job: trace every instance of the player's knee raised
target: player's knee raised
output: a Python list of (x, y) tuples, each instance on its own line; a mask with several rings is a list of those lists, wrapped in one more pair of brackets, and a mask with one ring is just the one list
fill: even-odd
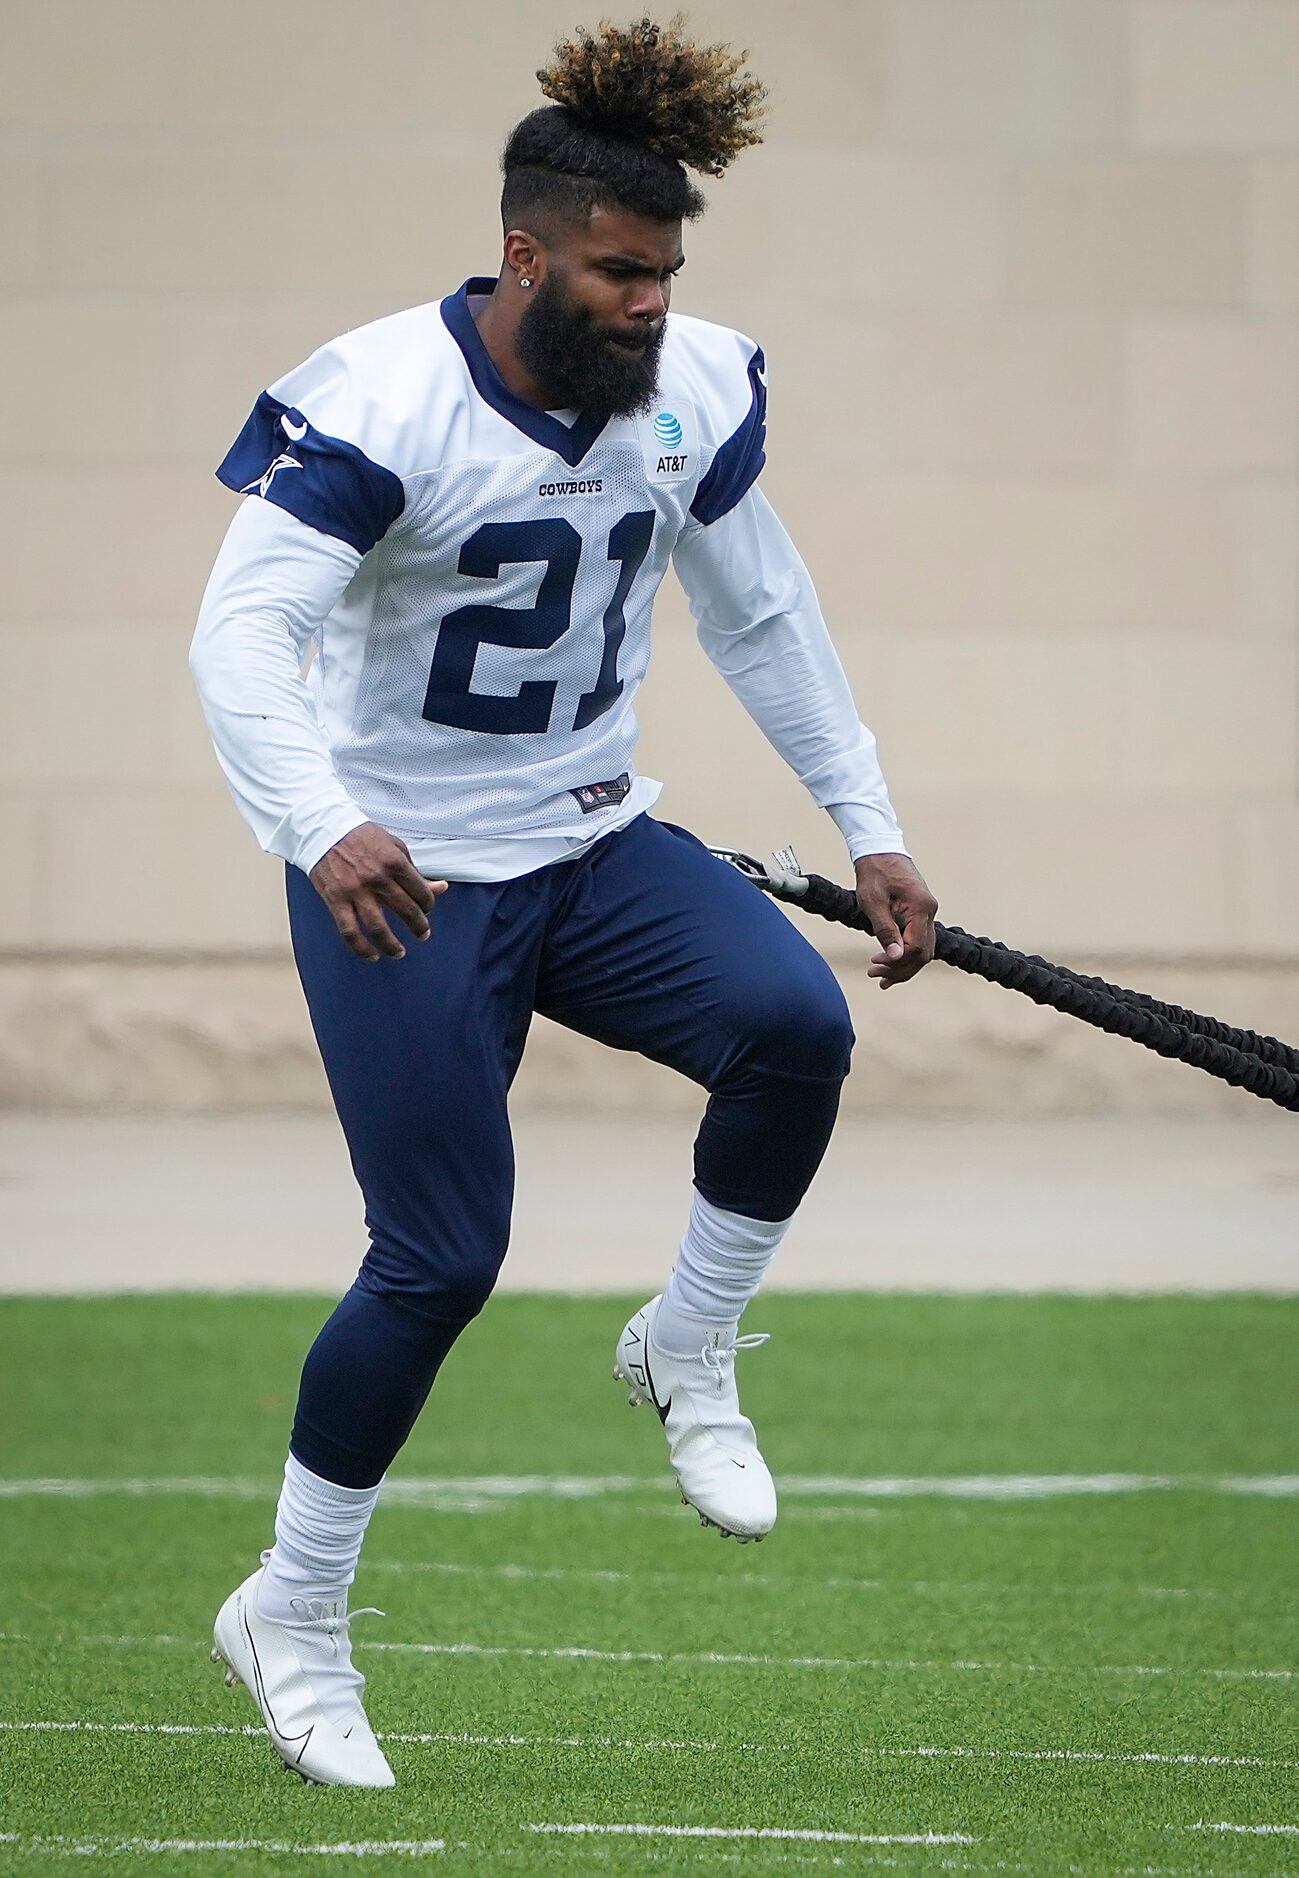
[(847, 1074), (855, 1036), (844, 995), (832, 973), (823, 966), (800, 981), (781, 988), (761, 1012), (761, 1027), (755, 1040), (761, 1060), (782, 1073), (830, 1080)]

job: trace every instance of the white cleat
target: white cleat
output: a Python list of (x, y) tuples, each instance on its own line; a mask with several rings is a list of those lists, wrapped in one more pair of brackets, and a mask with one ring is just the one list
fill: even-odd
[[(226, 1664), (225, 1685), (243, 1684), (258, 1704), (273, 1747), (285, 1765), (309, 1783), (386, 1789), (395, 1785), (395, 1777), (372, 1732), (360, 1700), (365, 1679), (352, 1667), (347, 1617), (342, 1607), (304, 1600), (302, 1619), (291, 1623), (275, 1622), (257, 1613), (256, 1598), (263, 1571), (259, 1568), (228, 1598), (215, 1619), (212, 1661)], [(337, 1721), (322, 1708), (321, 1693), (327, 1689)]]
[(657, 1296), (631, 1318), (617, 1343), (613, 1375), (628, 1386), (630, 1405), (653, 1404), (667, 1434), (670, 1457), (684, 1501), (698, 1512), (702, 1524), (714, 1526), (723, 1535), (746, 1543), (764, 1538), (774, 1525), (778, 1511), (774, 1483), (756, 1442), (753, 1426), (740, 1412), (734, 1373), (735, 1351), (756, 1347), (768, 1340), (765, 1334), (740, 1337), (725, 1346), (714, 1332), (693, 1357), (664, 1354), (651, 1340), (660, 1300)]

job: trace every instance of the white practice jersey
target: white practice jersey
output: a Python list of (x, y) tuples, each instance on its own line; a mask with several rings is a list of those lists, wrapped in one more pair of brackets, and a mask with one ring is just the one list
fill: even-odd
[[(754, 485), (764, 462), (766, 392), (762, 351), (739, 333), (674, 313), (667, 320), (654, 405), (644, 416), (610, 420), (537, 410), (507, 388), (480, 341), (473, 313), (496, 283), (472, 279), (457, 293), (344, 334), (264, 392), (217, 474), (251, 501), (232, 528), (206, 595), (192, 660), (219, 755), (241, 808), (266, 847), (307, 869), (350, 828), (372, 819), (406, 842), (425, 873), (500, 879), (578, 850), (650, 805), (660, 786), (635, 774), (635, 697), (649, 662), (652, 601), (674, 553), (711, 657), (861, 853), (903, 847), (868, 735), (858, 721), (801, 563)], [(782, 617), (797, 647), (770, 638)]]

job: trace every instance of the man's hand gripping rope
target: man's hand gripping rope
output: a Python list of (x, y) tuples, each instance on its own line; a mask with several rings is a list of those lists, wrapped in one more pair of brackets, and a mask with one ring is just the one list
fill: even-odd
[[(1165, 1057), (1176, 1059), (1288, 1110), (1299, 1111), (1299, 1049), (1273, 1037), (1250, 1031), (1014, 950), (1004, 944), (935, 922), (930, 914), (930, 955), (960, 970), (1025, 995), (1031, 1000), (1133, 1041)], [(805, 911), (861, 931), (878, 932), (872, 912), (864, 905), (860, 872), (856, 893), (814, 874), (804, 876), (791, 849), (778, 850), (768, 866), (733, 848), (712, 848), (712, 852), (776, 898), (801, 905)], [(903, 917), (902, 957), (891, 959), (892, 944), (873, 959), (871, 975), (898, 983), (906, 956), (907, 918)], [(890, 901), (893, 930), (897, 930), (898, 906)], [(903, 857), (872, 857), (876, 865)]]
[(937, 901), (909, 857), (897, 854), (864, 855), (855, 862), (857, 904), (882, 948), (871, 960), (867, 976), (879, 980), (883, 991), (912, 978), (934, 957)]

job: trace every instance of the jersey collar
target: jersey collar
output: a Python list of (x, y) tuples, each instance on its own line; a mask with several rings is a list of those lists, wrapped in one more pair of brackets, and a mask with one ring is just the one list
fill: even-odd
[(484, 346), (468, 303), (470, 295), (491, 295), (497, 283), (490, 277), (472, 277), (456, 292), (440, 302), (442, 318), (464, 356), (473, 384), (481, 397), (515, 427), (562, 458), (571, 467), (577, 467), (606, 426), (608, 419), (582, 413), (571, 427), (518, 396), (504, 382)]

